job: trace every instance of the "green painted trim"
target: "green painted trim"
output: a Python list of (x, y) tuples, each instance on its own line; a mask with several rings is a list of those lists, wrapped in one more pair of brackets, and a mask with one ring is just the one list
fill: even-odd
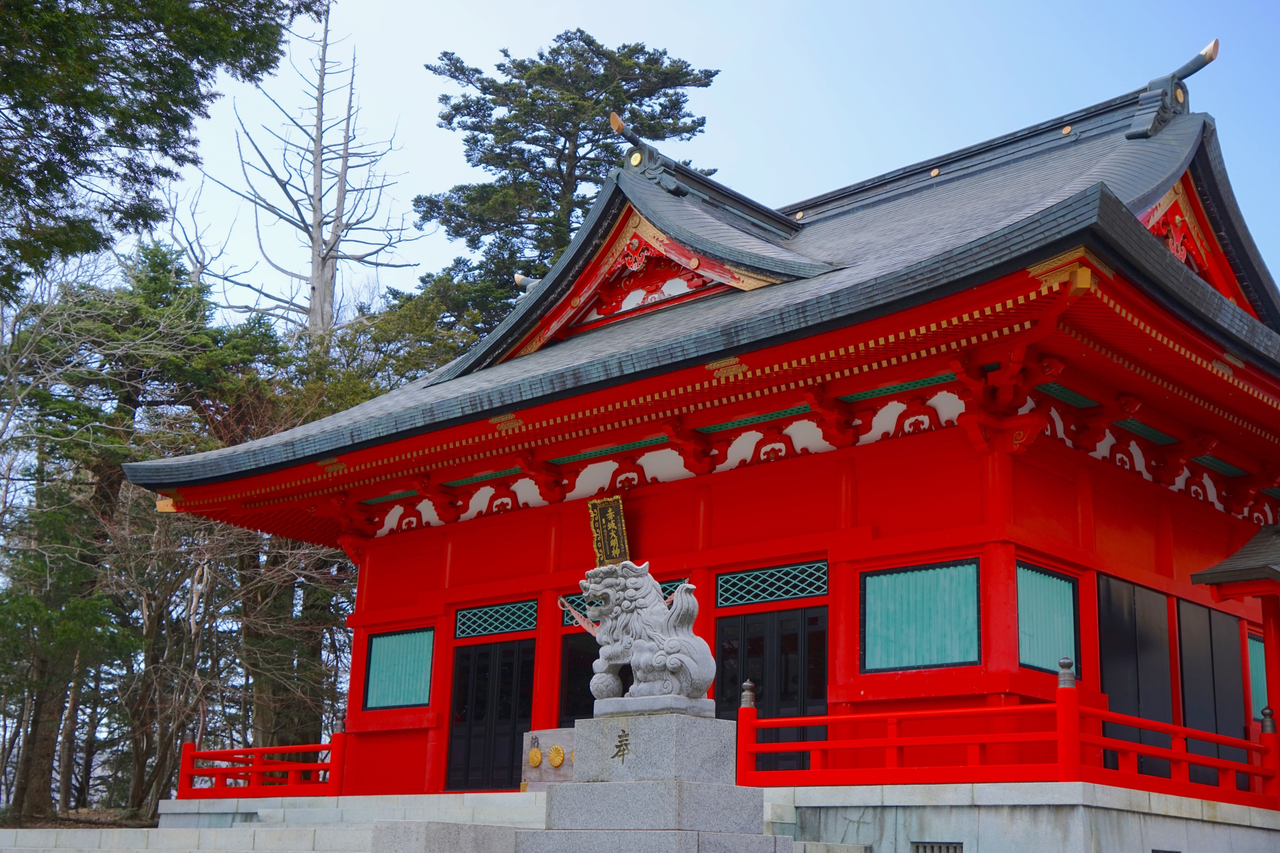
[(725, 607), (828, 595), (829, 590), (828, 583), (828, 564), (824, 561), (812, 562), (740, 572), (721, 574), (716, 577), (716, 607)]
[(548, 460), (552, 464), (561, 465), (601, 457), (665, 443), (670, 440), (665, 436), (654, 437), (611, 447), (571, 455)]
[(1134, 418), (1129, 418), (1113, 422), (1114, 425), (1122, 428), (1134, 434), (1147, 439), (1158, 445), (1162, 446), (1177, 443), (1177, 439), (1162, 432)]
[(445, 486), (454, 487), (467, 485), (508, 476), (521, 473), (521, 468), (518, 466), (512, 468), (490, 473), (483, 474), (444, 483)]
[(808, 404), (798, 406), (755, 416), (739, 419), (698, 428), (697, 432), (709, 434), (738, 428), (807, 413), (811, 411)]
[(950, 372), (908, 382), (895, 384), (842, 396), (838, 399), (847, 402), (855, 402), (941, 384), (955, 381), (956, 375)]
[(1035, 386), (1037, 390), (1076, 408), (1088, 408), (1100, 405), (1099, 403), (1086, 396), (1055, 382), (1050, 382)]
[(410, 490), (398, 492), (379, 497), (360, 501), (364, 505), (374, 505), (416, 496), (418, 493), (416, 489), (410, 489)]
[(455, 621), (455, 638), (462, 639), (473, 637), (531, 630), (536, 629), (537, 613), (537, 600), (527, 600), (483, 607), (462, 609), (457, 611)]
[(1231, 478), (1246, 476), (1248, 472), (1233, 465), (1210, 454), (1207, 454), (1195, 457), (1190, 460), (1205, 467)]

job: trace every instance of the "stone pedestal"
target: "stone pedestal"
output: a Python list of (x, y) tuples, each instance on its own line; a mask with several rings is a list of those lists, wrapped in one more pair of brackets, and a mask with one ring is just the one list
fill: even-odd
[(538, 830), (479, 825), (452, 825), (429, 823), (378, 823), (375, 828), (372, 853), (722, 853), (791, 853), (791, 837), (763, 835), (763, 790), (735, 785), (736, 722), (679, 713), (644, 713), (598, 717), (575, 724), (574, 782), (547, 785), (546, 829)]

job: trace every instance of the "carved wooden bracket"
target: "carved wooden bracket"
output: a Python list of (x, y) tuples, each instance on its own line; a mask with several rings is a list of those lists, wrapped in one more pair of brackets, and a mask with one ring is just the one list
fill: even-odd
[[(533, 480), (539, 491), (541, 498), (548, 503), (562, 502), (573, 487), (566, 488), (566, 475), (560, 466), (537, 459), (530, 454), (523, 454), (519, 459), (519, 466), (524, 474)], [(576, 473), (572, 479), (576, 482)]]
[(674, 422), (665, 424), (664, 429), (673, 447), (680, 456), (688, 470), (696, 475), (710, 474), (724, 457), (716, 458), (716, 442), (707, 436), (687, 428), (682, 419), (678, 419)]
[(1101, 411), (1083, 418), (1080, 424), (1075, 425), (1076, 432), (1071, 441), (1075, 447), (1087, 453), (1093, 453), (1106, 435), (1109, 427), (1115, 421), (1135, 416), (1142, 406), (1142, 401), (1130, 395), (1119, 395), (1114, 402), (1102, 405)]
[(853, 422), (856, 418), (851, 405), (827, 394), (824, 389), (817, 388), (804, 392), (804, 397), (809, 406), (811, 413), (815, 415), (814, 420), (826, 442), (837, 448), (849, 447), (859, 439), (860, 434), (856, 432)]
[(345, 533), (338, 537), (338, 543), (356, 566), (361, 567), (368, 552), (369, 538)]
[(430, 475), (424, 475), (412, 481), (419, 494), (431, 501), (437, 517), (441, 522), (446, 524), (456, 522), (469, 505), (470, 495), (464, 497), (455, 488), (432, 482)]
[(603, 493), (607, 495), (624, 494), (634, 488), (656, 482), (648, 477), (643, 468), (635, 457), (625, 457), (618, 460), (618, 467), (611, 473), (609, 483), (603, 488)]
[(959, 423), (967, 432), (973, 445), (981, 452), (1003, 452), (1013, 454), (1023, 453), (1037, 437), (1044, 433), (1048, 420), (1048, 412), (1043, 409), (1036, 409), (1023, 414), (1008, 416), (979, 411), (967, 411), (959, 417)]
[(1280, 468), (1264, 464), (1260, 472), (1247, 477), (1235, 478), (1228, 481), (1221, 494), (1222, 502), (1227, 511), (1235, 515), (1241, 515), (1247, 512), (1254, 503), (1259, 492), (1264, 489), (1280, 486)]

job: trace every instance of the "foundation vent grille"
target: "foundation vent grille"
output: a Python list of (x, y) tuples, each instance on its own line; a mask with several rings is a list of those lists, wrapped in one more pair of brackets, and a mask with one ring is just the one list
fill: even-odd
[(912, 842), (911, 847), (911, 853), (963, 853), (963, 842)]

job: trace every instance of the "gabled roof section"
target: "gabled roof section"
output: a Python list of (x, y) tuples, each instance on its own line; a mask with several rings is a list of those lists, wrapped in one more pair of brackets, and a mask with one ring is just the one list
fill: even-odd
[[(435, 374), (349, 410), (268, 438), (189, 457), (129, 464), (125, 473), (137, 484), (166, 489), (259, 473), (503, 414), (604, 386), (711, 361), (896, 312), (977, 285), (1081, 245), (1121, 268), (1128, 279), (1170, 311), (1238, 356), (1280, 377), (1280, 295), (1248, 232), (1226, 176), (1212, 117), (1191, 112), (1183, 80), (1173, 74), (1134, 92), (1003, 137), (773, 212), (639, 144), (606, 182), (576, 238), (550, 272), (480, 346)], [(566, 298), (633, 212), (683, 251), (775, 283), (749, 290), (725, 285), (720, 292), (582, 331), (512, 358)], [(1235, 303), (1189, 269), (1137, 219), (1189, 173), (1207, 221), (1252, 311)]]
[(670, 159), (637, 139), (624, 156), (624, 166), (610, 174), (576, 236), (549, 273), (517, 304), (505, 320), (472, 351), (431, 377), (431, 384), (447, 381), (539, 349), (562, 330), (576, 306), (570, 306), (575, 296), (581, 303), (602, 281), (591, 277), (608, 275), (614, 270), (603, 262), (613, 250), (621, 251), (635, 231), (642, 231), (650, 245), (662, 246), (665, 258), (698, 259), (701, 269), (712, 268), (722, 283), (745, 291), (767, 284), (817, 276), (834, 271), (838, 266), (811, 258), (784, 245), (805, 226)]

